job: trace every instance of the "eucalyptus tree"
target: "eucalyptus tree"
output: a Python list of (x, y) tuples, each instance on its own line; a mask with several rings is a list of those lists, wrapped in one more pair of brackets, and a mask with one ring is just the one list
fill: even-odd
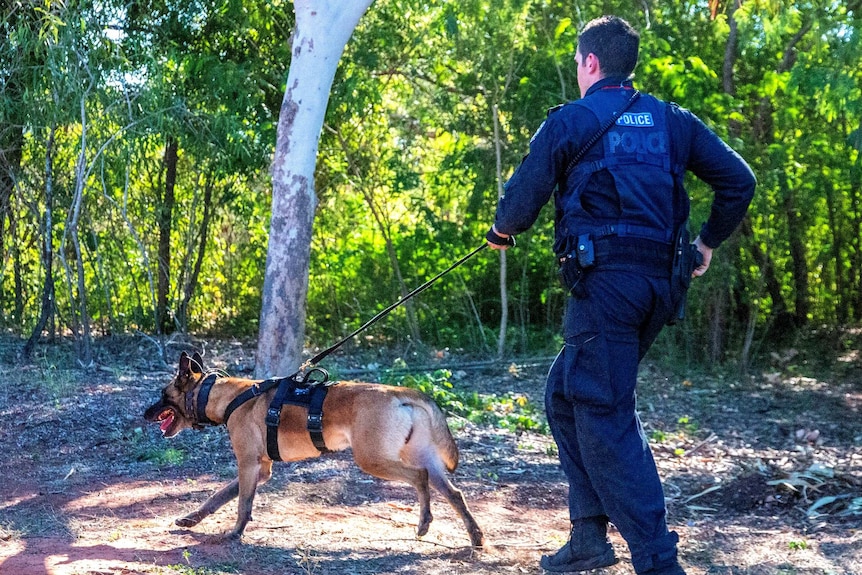
[(305, 337), (305, 301), (307, 293), (312, 227), (317, 200), (314, 183), (318, 144), (330, 91), (340, 57), (358, 22), (373, 0), (367, 0), (345, 3), (335, 0), (294, 0), (295, 26), (292, 35), (292, 57), (278, 124), (278, 132), (272, 172), (273, 184), (273, 200), (256, 361), (256, 373), (259, 378), (289, 372), (299, 364)]

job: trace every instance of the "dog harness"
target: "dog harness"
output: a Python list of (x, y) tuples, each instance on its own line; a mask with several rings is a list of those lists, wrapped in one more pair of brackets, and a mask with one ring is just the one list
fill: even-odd
[[(338, 382), (328, 382), (328, 374), (324, 369), (314, 367), (300, 379), (297, 374), (289, 377), (268, 379), (253, 385), (231, 401), (225, 411), (223, 423), (226, 425), (230, 416), (236, 409), (249, 400), (259, 396), (274, 388), (278, 388), (269, 406), (265, 420), (267, 428), (267, 455), (274, 461), (281, 461), (277, 441), (277, 436), (281, 411), (284, 405), (296, 405), (308, 408), (307, 423), (306, 427), (315, 447), (322, 453), (330, 452), (323, 439), (322, 426), (323, 413), (322, 407), (329, 388)], [(215, 374), (211, 374), (202, 382), (198, 397), (197, 409), (187, 411), (197, 414), (197, 419), (201, 424), (218, 425), (207, 418), (204, 414), (209, 392), (216, 379)]]
[(192, 428), (201, 430), (205, 425), (214, 426), (219, 425), (207, 417), (205, 411), (210, 392), (217, 378), (217, 373), (209, 373), (201, 383), (197, 396), (197, 405), (195, 406), (194, 389), (187, 391), (185, 395), (185, 413), (189, 415), (193, 421)]
[[(280, 420), (280, 413), (285, 404), (302, 406), (308, 409), (306, 426), (315, 447), (322, 453), (330, 452), (325, 444), (322, 432), (322, 406), (332, 382), (327, 383), (328, 373), (320, 368), (314, 368), (305, 375), (302, 381), (291, 378), (282, 379), (268, 409), (265, 421), (267, 428), (267, 451), (270, 458), (275, 461), (281, 461), (277, 441), (277, 433)], [(323, 374), (324, 380), (310, 380), (310, 376), (316, 372)]]

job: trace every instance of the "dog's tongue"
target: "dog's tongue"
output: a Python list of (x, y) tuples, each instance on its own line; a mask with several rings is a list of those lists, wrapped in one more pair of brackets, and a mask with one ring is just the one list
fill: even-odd
[(161, 421), (160, 428), (162, 432), (164, 432), (169, 428), (172, 423), (173, 419), (173, 415), (170, 415)]

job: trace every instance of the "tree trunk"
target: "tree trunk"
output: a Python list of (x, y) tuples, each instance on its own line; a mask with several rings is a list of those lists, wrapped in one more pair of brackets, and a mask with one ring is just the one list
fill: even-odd
[(722, 74), (722, 81), (723, 91), (729, 95), (735, 95), (736, 93), (733, 76), (735, 64), (737, 57), (738, 35), (738, 25), (735, 17), (735, 13), (741, 6), (741, 0), (733, 0), (733, 6), (728, 15), (728, 20), (729, 32), (725, 48), (725, 53)]
[[(497, 354), (498, 358), (502, 358), (505, 352), (506, 336), (508, 325), (508, 302), (507, 279), (507, 255), (506, 250), (498, 250), (500, 259), (500, 299), (501, 303), (500, 322), (498, 338)], [(502, 173), (501, 142), (499, 127), (498, 107), (494, 103), (492, 110), (495, 146), (496, 164), (496, 176), (498, 192), (498, 199), (502, 197), (504, 193)]]
[(846, 324), (850, 317), (848, 295), (842, 261), (841, 248), (843, 234), (839, 227), (840, 214), (837, 205), (836, 192), (834, 183), (830, 178), (820, 177), (820, 184), (826, 193), (828, 221), (831, 238), (831, 247), (832, 265), (836, 290), (835, 319), (839, 325)]
[(780, 185), (785, 196), (785, 212), (788, 228), (788, 238), (790, 250), (795, 297), (794, 302), (794, 323), (796, 327), (802, 327), (807, 323), (810, 306), (809, 299), (809, 288), (807, 254), (807, 250), (805, 246), (805, 231), (803, 219), (798, 212), (796, 205), (796, 193), (789, 188), (786, 175), (782, 172), (779, 177)]
[(172, 218), (175, 201), (175, 187), (177, 174), (178, 154), (178, 143), (175, 137), (169, 136), (166, 145), (164, 156), (165, 177), (164, 190), (160, 203), (157, 216), (157, 225), (159, 230), (157, 290), (156, 333), (163, 334), (170, 331), (170, 323), (168, 319), (168, 299), (170, 287), (171, 244)]
[(272, 168), (273, 190), (269, 241), (263, 290), (259, 337), (256, 360), (256, 376), (263, 378), (279, 374), (288, 374), (298, 367), (303, 349), (312, 227), (317, 201), (314, 185), (314, 173), (319, 139), (331, 87), (340, 57), (359, 20), (373, 0), (342, 1), (338, 0), (294, 0), (295, 28), (292, 35), (292, 57), (278, 123), (276, 148)]
[[(12, 195), (22, 159), (22, 150), (24, 139), (22, 126), (16, 126), (4, 122), (0, 124), (0, 254), (5, 254), (7, 243), (16, 253), (14, 235), (15, 224), (11, 201)], [(20, 321), (23, 311), (23, 303), (20, 286), (19, 262), (17, 256), (12, 260), (15, 267), (15, 280), (16, 288), (15, 299), (16, 319)], [(5, 295), (0, 291), (0, 301), (6, 300)]]
[(51, 126), (45, 148), (45, 208), (42, 233), (43, 240), (42, 255), (42, 265), (45, 273), (42, 291), (40, 316), (21, 352), (24, 359), (29, 361), (33, 350), (54, 311), (55, 301), (55, 290), (53, 274), (53, 159), (55, 136), (55, 127)]
[(80, 148), (75, 170), (75, 189), (66, 222), (66, 227), (64, 235), (68, 237), (71, 243), (75, 260), (75, 268), (76, 276), (74, 289), (72, 285), (70, 266), (66, 265), (66, 269), (70, 299), (72, 303), (73, 329), (76, 339), (79, 364), (83, 367), (88, 368), (92, 366), (93, 360), (90, 323), (88, 314), (87, 295), (85, 281), (85, 270), (79, 236), (79, 224), (84, 201), (84, 194), (88, 172), (86, 158), (87, 140), (86, 106), (84, 97), (80, 101), (81, 115), (81, 125)]
[(716, 290), (708, 305), (709, 321), (709, 344), (708, 353), (710, 363), (717, 365), (721, 364), (727, 331), (727, 323), (726, 319), (728, 315), (727, 311), (728, 305), (726, 292), (723, 290)]
[(857, 139), (854, 145), (858, 152), (855, 165), (850, 166), (850, 212), (849, 216), (852, 232), (849, 236), (848, 248), (850, 263), (848, 274), (848, 285), (853, 287), (848, 296), (852, 310), (851, 314), (858, 318), (862, 315), (862, 263), (862, 121), (860, 121), (857, 133)]
[(197, 285), (205, 254), (208, 235), (208, 229), (211, 217), (212, 195), (214, 184), (214, 179), (211, 175), (206, 178), (204, 186), (203, 211), (198, 240), (195, 261), (187, 279), (184, 283), (182, 297), (178, 307), (177, 318), (181, 331), (187, 334), (189, 321), (188, 314), (189, 304)]
[(781, 290), (782, 286), (781, 282), (777, 276), (774, 264), (768, 254), (761, 249), (759, 244), (755, 240), (750, 219), (747, 216), (740, 225), (740, 231), (746, 239), (753, 258), (760, 269), (765, 283), (766, 289), (772, 300), (772, 315), (783, 316), (788, 313), (788, 307)]

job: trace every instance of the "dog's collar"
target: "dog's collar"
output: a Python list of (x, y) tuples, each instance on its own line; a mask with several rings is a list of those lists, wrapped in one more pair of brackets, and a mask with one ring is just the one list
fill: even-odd
[(217, 373), (211, 373), (204, 378), (198, 389), (197, 398), (196, 403), (194, 397), (195, 389), (189, 390), (186, 394), (185, 400), (186, 414), (192, 418), (194, 429), (202, 429), (205, 425), (214, 426), (220, 425), (206, 417), (206, 408), (210, 392), (217, 379)]

